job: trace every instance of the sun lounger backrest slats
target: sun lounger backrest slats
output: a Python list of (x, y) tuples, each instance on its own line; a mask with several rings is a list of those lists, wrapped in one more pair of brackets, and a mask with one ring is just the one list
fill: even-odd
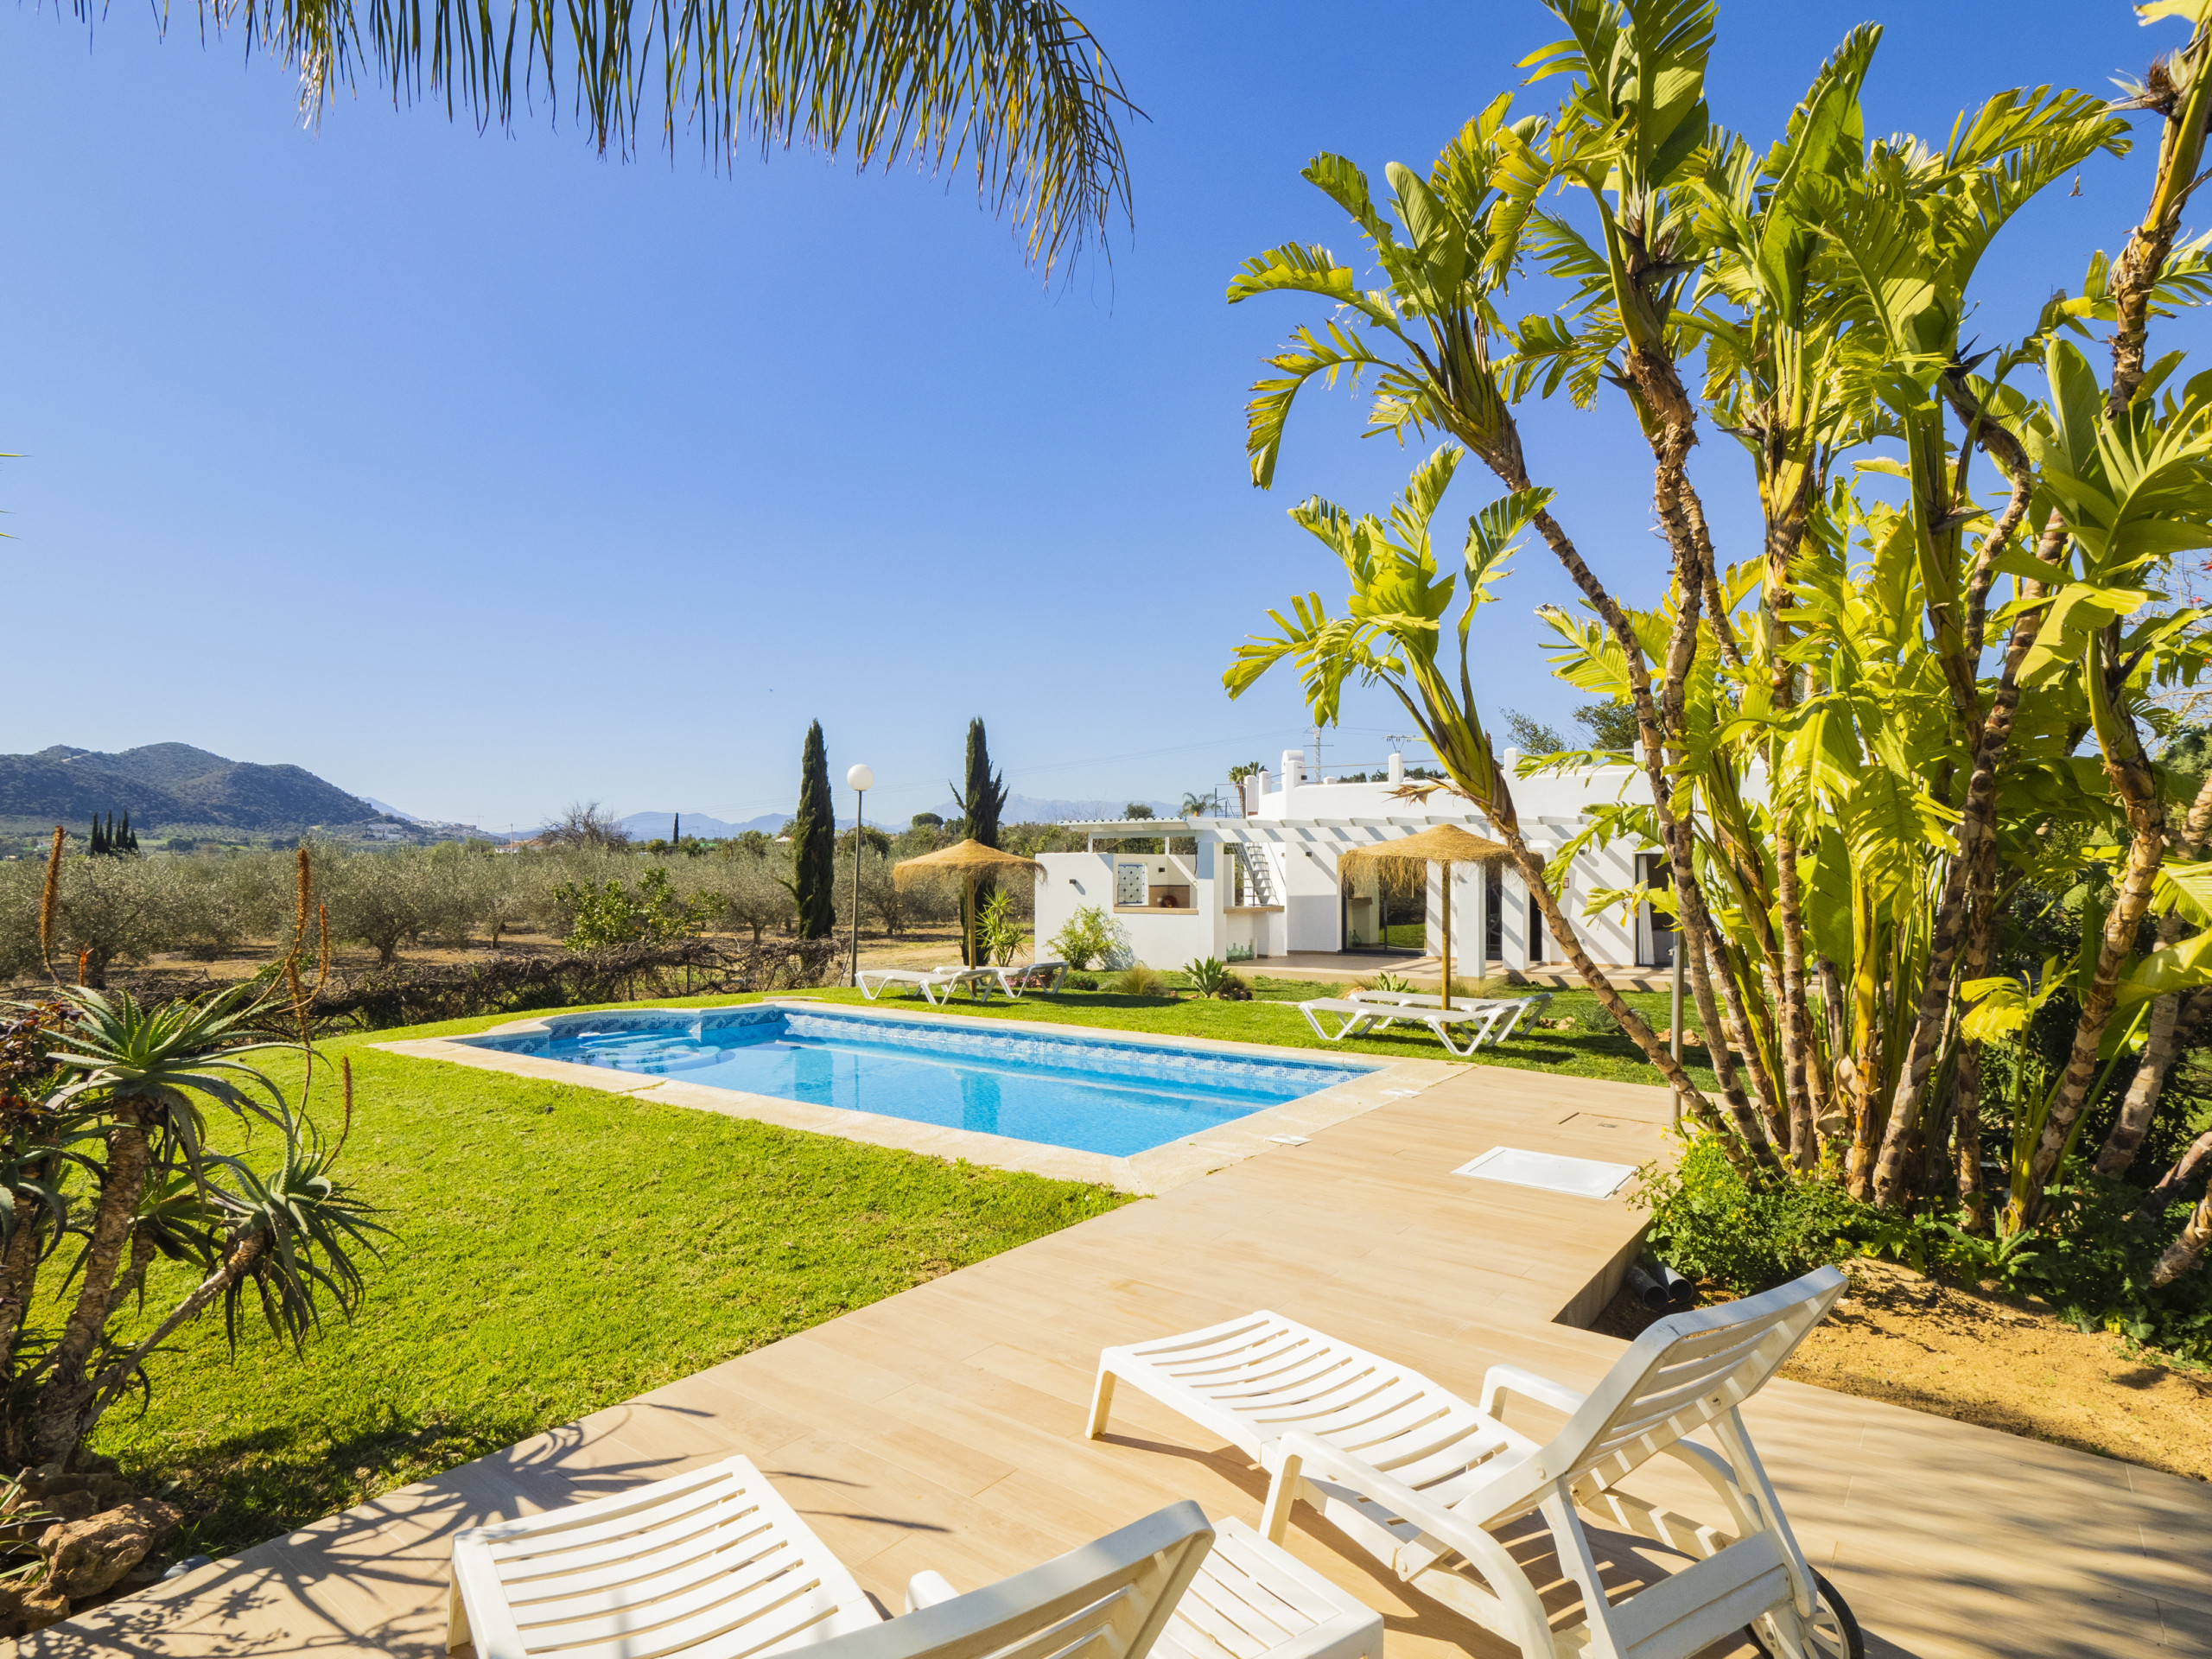
[(1826, 1268), (1775, 1291), (1740, 1301), (1670, 1316), (1649, 1328), (1545, 1450), (1532, 1474), (1545, 1481), (1573, 1481), (1589, 1472), (1612, 1480), (1735, 1407), (1762, 1386), (1819, 1319), (1843, 1287), (1842, 1274)]
[(563, 1556), (531, 1560), (529, 1577), (510, 1570), (505, 1576), (518, 1618), (535, 1618), (540, 1602), (571, 1599), (611, 1591), (649, 1579), (674, 1583), (709, 1575), (740, 1575), (761, 1580), (787, 1573), (800, 1566), (787, 1540), (771, 1529), (732, 1528), (690, 1532), (679, 1537), (644, 1539), (651, 1548), (594, 1562), (570, 1562)]
[(822, 1644), (809, 1659), (1144, 1659), (1197, 1573), (1215, 1535), (1198, 1505), (1185, 1500), (1101, 1539), (995, 1585)]
[(471, 1598), (473, 1635), (480, 1659), (652, 1659), (680, 1653), (687, 1659), (739, 1659), (797, 1639), (836, 1635), (880, 1620), (854, 1580), (749, 1464), (739, 1458), (625, 1494), (460, 1535), (453, 1546), (455, 1587)]

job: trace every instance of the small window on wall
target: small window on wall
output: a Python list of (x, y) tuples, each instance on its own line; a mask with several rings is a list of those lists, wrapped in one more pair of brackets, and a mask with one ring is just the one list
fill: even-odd
[(1123, 862), (1116, 865), (1116, 905), (1141, 906), (1146, 904), (1147, 871), (1144, 863)]

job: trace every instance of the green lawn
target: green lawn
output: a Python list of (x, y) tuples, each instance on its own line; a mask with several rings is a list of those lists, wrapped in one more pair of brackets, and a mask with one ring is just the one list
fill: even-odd
[[(155, 1395), (143, 1416), (118, 1408), (95, 1441), (147, 1489), (163, 1490), (194, 1517), (170, 1550), (218, 1554), (291, 1529), (1124, 1203), (1106, 1189), (977, 1167), (584, 1090), (377, 1053), (362, 1046), (403, 1034), (387, 1032), (328, 1046), (354, 1058), (359, 1107), (342, 1166), (393, 1232), (359, 1319), (331, 1324), (300, 1358), (264, 1337), (244, 1341), (234, 1362), (217, 1318), (188, 1330), (154, 1367)], [(149, 1313), (173, 1305), (187, 1281), (174, 1271), (148, 1295)]]
[[(518, 1017), (504, 1014), (337, 1039), (325, 1052), (354, 1058), (359, 1103), (343, 1167), (393, 1232), (359, 1319), (330, 1325), (299, 1357), (264, 1338), (249, 1338), (232, 1357), (218, 1322), (188, 1330), (156, 1365), (151, 1405), (111, 1417), (95, 1444), (194, 1517), (173, 1547), (176, 1554), (232, 1550), (430, 1474), (1123, 1203), (1103, 1189), (975, 1167), (603, 1093), (375, 1052), (369, 1044), (480, 1030)], [(1092, 993), (957, 1007), (957, 1013), (1322, 1049), (1289, 1000), (1343, 988), (1260, 979), (1250, 1003)], [(1649, 1083), (1656, 1077), (1586, 993), (1564, 993), (1549, 1007), (1577, 1027), (1522, 1033), (1477, 1063)], [(1340, 1046), (1368, 1055), (1440, 1058), (1434, 1039), (1413, 1029)], [(150, 1286), (149, 1319), (181, 1294), (181, 1274)], [(1666, 997), (1630, 999), (1663, 1025)], [(858, 992), (832, 989), (808, 995), (849, 1002)], [(658, 1007), (722, 1003), (731, 997), (697, 997)]]

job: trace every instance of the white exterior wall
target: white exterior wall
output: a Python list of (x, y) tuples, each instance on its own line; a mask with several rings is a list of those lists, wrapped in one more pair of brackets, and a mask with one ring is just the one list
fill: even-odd
[[(1304, 778), (1300, 752), (1286, 751), (1280, 774), (1263, 773), (1246, 781), (1247, 817), (1258, 823), (1287, 820), (1389, 819), (1417, 824), (1432, 820), (1464, 823), (1476, 834), (1497, 835), (1480, 812), (1458, 797), (1437, 796), (1432, 804), (1397, 798), (1389, 781), (1340, 784)], [(1579, 830), (1586, 809), (1594, 803), (1649, 800), (1648, 784), (1637, 768), (1621, 766), (1514, 779), (1514, 797), (1524, 833), (1534, 849), (1547, 856)], [(1287, 950), (1338, 950), (1343, 945), (1334, 865), (1338, 842), (1323, 832), (1287, 829)], [(1583, 852), (1570, 875), (1565, 908), (1586, 948), (1601, 963), (1633, 963), (1637, 950), (1635, 925), (1617, 909), (1584, 917), (1581, 905), (1592, 890), (1632, 886), (1637, 849), (1619, 844)], [(1529, 891), (1510, 865), (1503, 869), (1498, 908), (1503, 964), (1516, 970), (1529, 966)], [(1484, 942), (1481, 874), (1455, 870), (1453, 955), (1471, 965), (1480, 960)], [(1428, 950), (1433, 955), (1440, 945), (1440, 878), (1433, 871), (1428, 882)], [(1510, 768), (1518, 755), (1508, 749), (1500, 759)], [(1546, 947), (1546, 959), (1561, 961), (1555, 945)]]
[[(1495, 838), (1496, 830), (1462, 798), (1440, 795), (1426, 803), (1396, 798), (1390, 782), (1342, 784), (1303, 776), (1303, 755), (1286, 750), (1279, 773), (1258, 773), (1244, 782), (1243, 821), (1193, 821), (1198, 850), (1195, 856), (1099, 852), (1042, 855), (1036, 910), (1039, 954), (1078, 906), (1096, 904), (1108, 912), (1136, 961), (1172, 969), (1205, 955), (1227, 959), (1232, 945), (1260, 957), (1342, 950), (1343, 914), (1336, 863), (1344, 849), (1412, 831), (1430, 822), (1456, 823)], [(1590, 806), (1606, 802), (1649, 800), (1641, 772), (1624, 766), (1515, 780), (1514, 791), (1523, 833), (1533, 850), (1547, 857), (1580, 830)], [(1619, 844), (1586, 850), (1576, 859), (1563, 906), (1586, 949), (1601, 963), (1625, 964), (1637, 961), (1637, 928), (1618, 906), (1592, 917), (1580, 913), (1590, 893), (1633, 886), (1637, 848)], [(1480, 973), (1485, 940), (1484, 872), (1454, 868), (1453, 962), (1471, 976)], [(1497, 921), (1503, 969), (1530, 967), (1528, 891), (1516, 869), (1502, 869)], [(1230, 907), (1233, 874), (1218, 836), (1241, 840), (1251, 830), (1272, 838), (1243, 841), (1244, 854), (1269, 870), (1277, 907)], [(1191, 887), (1189, 910), (1116, 905), (1116, 865), (1144, 865), (1147, 888), (1166, 881)], [(1427, 884), (1427, 951), (1433, 955), (1440, 945), (1440, 876), (1432, 869)], [(1564, 957), (1552, 945), (1537, 960), (1556, 965)], [(1501, 758), (1509, 767), (1517, 757), (1509, 749)]]
[[(1201, 838), (1197, 854), (1048, 853), (1038, 856), (1045, 868), (1036, 885), (1036, 950), (1040, 957), (1052, 955), (1049, 942), (1080, 907), (1094, 905), (1104, 910), (1124, 939), (1133, 960), (1162, 969), (1178, 969), (1198, 957), (1224, 957), (1231, 918), (1224, 915), (1216, 890), (1221, 853), (1210, 838)], [(1191, 906), (1166, 910), (1151, 906), (1118, 906), (1115, 901), (1121, 866), (1141, 868), (1148, 893), (1164, 886), (1191, 888)]]

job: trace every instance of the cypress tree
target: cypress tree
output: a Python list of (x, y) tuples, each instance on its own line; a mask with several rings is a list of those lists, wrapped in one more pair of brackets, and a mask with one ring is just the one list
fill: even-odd
[(99, 815), (94, 814), (92, 820), (87, 855), (97, 856), (103, 855), (106, 850), (103, 838)]
[(835, 931), (834, 883), (835, 830), (834, 810), (822, 730), (818, 721), (810, 725), (803, 753), (802, 783), (796, 814), (790, 828), (794, 864), (791, 888), (797, 903), (799, 937), (810, 939), (830, 937)]
[(130, 827), (129, 815), (126, 810), (123, 817), (121, 833), (121, 846), (123, 850), (133, 853), (139, 851), (137, 838)]
[[(972, 718), (967, 737), (964, 787), (954, 791), (964, 813), (966, 836), (995, 849), (1000, 846), (1000, 820), (1008, 793), (1002, 777), (993, 777), (983, 720)], [(978, 909), (991, 897), (995, 884), (986, 878), (975, 885), (973, 902)], [(963, 949), (971, 931), (963, 898)]]

